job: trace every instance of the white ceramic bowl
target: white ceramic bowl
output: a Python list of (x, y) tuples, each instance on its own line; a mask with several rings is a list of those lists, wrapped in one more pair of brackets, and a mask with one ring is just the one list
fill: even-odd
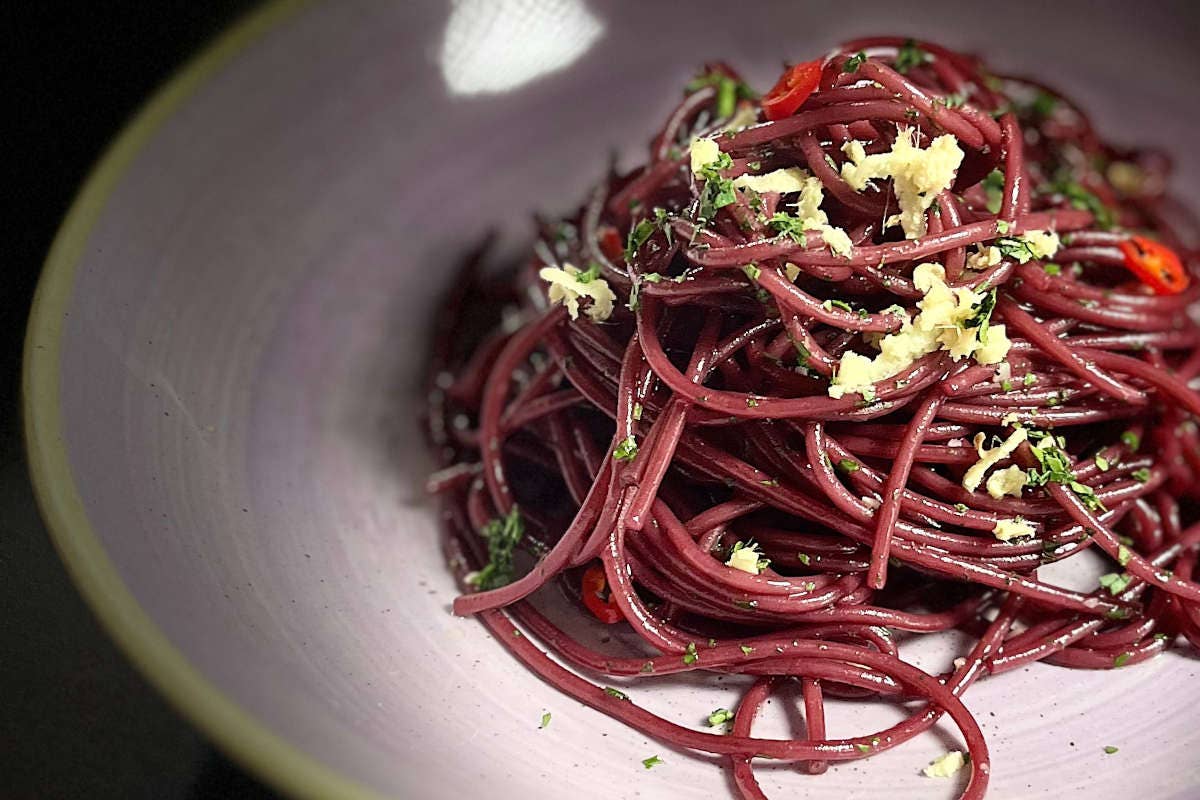
[[(697, 64), (723, 57), (765, 87), (783, 59), (812, 58), (843, 38), (881, 31), (911, 33), (988, 53), (1002, 67), (1049, 77), (1080, 98), (1113, 138), (1169, 146), (1180, 156), (1180, 187), (1197, 185), (1194, 41), (1167, 6), (1108, 3), (1003, 4), (901, 3), (650, 4), (563, 0), (458, 3), (271, 5), (224, 36), (154, 98), (101, 161), (62, 228), (38, 293), (28, 343), (26, 382), (30, 458), (40, 500), (57, 544), (84, 594), (129, 655), (178, 707), (227, 750), (287, 793), (312, 797), (666, 798), (724, 795), (727, 789), (715, 762), (674, 753), (559, 695), (517, 666), (475, 623), (448, 614), (453, 591), (419, 487), (427, 466), (417, 428), (419, 371), (434, 303), (466, 246), (494, 225), (511, 251), (522, 246), (533, 210), (562, 211), (577, 203), (614, 148), (630, 164)], [(1200, 695), (1195, 659), (1175, 656), (1103, 675), (1040, 666), (980, 684), (967, 695), (994, 747), (993, 797), (1009, 799), (1052, 793), (1102, 798), (1200, 797), (1194, 711)], [(918, 769), (952, 740), (945, 733), (815, 779), (791, 770), (762, 770), (769, 793), (835, 798), (952, 796), (955, 786), (918, 777)], [(723, 695), (693, 683), (668, 681), (637, 699), (695, 724)], [(858, 730), (889, 711), (839, 708), (831, 732)], [(938, 667), (948, 651), (934, 646), (920, 657)], [(639, 761), (656, 753), (667, 763), (648, 772)], [(537, 729), (543, 710), (554, 713), (549, 729)]]

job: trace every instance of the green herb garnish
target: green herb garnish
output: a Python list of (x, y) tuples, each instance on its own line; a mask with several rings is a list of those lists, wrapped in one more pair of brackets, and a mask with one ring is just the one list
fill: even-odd
[(1089, 211), (1094, 217), (1097, 225), (1104, 229), (1111, 229), (1115, 223), (1115, 216), (1113, 210), (1106, 205), (1099, 197), (1073, 180), (1059, 180), (1049, 185), (1044, 191), (1045, 193), (1062, 195), (1074, 209)]
[(992, 288), (985, 296), (971, 317), (963, 322), (963, 326), (968, 329), (979, 328), (978, 337), (979, 342), (986, 345), (988, 335), (989, 323), (995, 307), (997, 297), (995, 288)]
[(835, 307), (854, 314), (854, 308), (846, 301), (835, 299), (828, 299), (822, 302), (822, 307), (827, 310), (831, 310)]
[(857, 471), (861, 468), (859, 463), (850, 459), (840, 459), (837, 465), (840, 470), (847, 473), (852, 473)]
[(1015, 259), (1021, 265), (1037, 258), (1037, 254), (1033, 250), (1031, 244), (1021, 237), (1004, 237), (996, 240), (996, 245), (1004, 257)]
[(1058, 98), (1044, 91), (1039, 91), (1030, 106), (1032, 113), (1038, 117), (1043, 118), (1048, 117), (1053, 111), (1058, 103)]
[(700, 199), (699, 216), (702, 220), (711, 221), (719, 209), (732, 204), (737, 200), (731, 179), (721, 176), (719, 171), (731, 168), (732, 160), (728, 153), (721, 152), (716, 161), (707, 165), (700, 170), (700, 176), (706, 181)]
[(638, 446), (635, 437), (631, 434), (621, 441), (613, 451), (613, 459), (620, 461), (631, 461), (636, 458), (638, 451)]
[(989, 212), (994, 214), (999, 213), (1002, 204), (1005, 179), (1004, 173), (998, 169), (995, 169), (985, 177), (982, 183), (986, 196), (986, 207)]
[(1119, 750), (1119, 748), (1114, 746), (1108, 745), (1103, 748), (1104, 753), (1109, 755), (1117, 753)]
[(586, 284), (597, 278), (601, 270), (601, 266), (595, 261), (589, 263), (587, 270), (580, 272), (573, 276), (578, 282)]
[(1121, 434), (1120, 439), (1127, 447), (1136, 452), (1140, 447), (1140, 438), (1138, 434), (1132, 431), (1126, 431)]
[(690, 665), (696, 662), (699, 658), (696, 647), (695, 642), (690, 642), (685, 649), (685, 653), (682, 658), (683, 664)]
[(513, 552), (516, 546), (524, 535), (524, 523), (517, 506), (514, 505), (509, 514), (501, 518), (491, 520), (483, 527), (482, 534), (488, 545), (489, 563), (468, 578), (469, 582), (483, 592), (511, 583), (513, 579)]
[(860, 67), (867, 59), (865, 52), (860, 50), (860, 51), (846, 60), (843, 65), (842, 72), (848, 74), (856, 73)]
[(1132, 576), (1127, 573), (1109, 573), (1099, 577), (1099, 584), (1101, 588), (1107, 589), (1112, 596), (1116, 596), (1124, 592), (1132, 580)]
[(774, 231), (781, 235), (786, 235), (798, 242), (806, 241), (805, 227), (802, 220), (795, 216), (780, 212), (776, 212), (767, 222), (768, 226)]
[(1135, 480), (1141, 483), (1145, 483), (1149, 481), (1151, 474), (1149, 468), (1141, 468), (1132, 472), (1131, 475)]
[(894, 69), (903, 74), (913, 68), (921, 65), (931, 60), (930, 55), (916, 44), (911, 38), (905, 41), (898, 51), (894, 63)]
[(741, 99), (754, 99), (756, 95), (749, 86), (720, 72), (712, 71), (698, 76), (687, 84), (686, 91), (695, 92), (707, 86), (713, 86), (716, 90), (716, 113), (718, 118), (727, 118), (732, 116), (736, 108), (736, 100)]
[(631, 261), (637, 252), (653, 234), (657, 228), (655, 222), (645, 217), (631, 228), (628, 234), (624, 257), (627, 262)]
[(628, 695), (618, 689), (607, 686), (603, 687), (603, 691), (610, 696), (623, 701), (628, 701), (629, 699)]
[(718, 708), (707, 717), (707, 722), (710, 727), (715, 727), (733, 719), (734, 713), (727, 709), (723, 708)]
[(541, 718), (541, 723), (539, 727), (541, 729), (545, 729), (549, 724), (551, 720), (551, 712), (544, 712)]
[(650, 769), (655, 766), (664, 763), (662, 759), (656, 755), (642, 760), (641, 762), (646, 769)]
[(1123, 666), (1130, 659), (1132, 654), (1128, 652), (1122, 652), (1113, 659), (1113, 666), (1118, 668)]

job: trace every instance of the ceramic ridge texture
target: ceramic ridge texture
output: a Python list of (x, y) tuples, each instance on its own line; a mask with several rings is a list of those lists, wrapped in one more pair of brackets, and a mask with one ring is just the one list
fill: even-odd
[[(1189, 148), (1197, 114), (1191, 101), (1200, 71), (1187, 32), (1164, 6), (1138, 9), (1139, 36), (1128, 37), (1128, 4), (1072, 2), (1021, 6), (1021, 36), (994, 37), (997, 11), (939, 0), (916, 13), (897, 4), (761, 3), (731, 27), (725, 3), (655, 4), (523, 0), (483, 5), (462, 0), (455, 4), (276, 3), (237, 25), (158, 93), (100, 161), (59, 232), (37, 294), (25, 352), (25, 410), (30, 461), (38, 497), (57, 547), (86, 599), (138, 667), (218, 744), (287, 794), (306, 797), (672, 798), (730, 793), (719, 763), (666, 748), (558, 694), (525, 672), (473, 622), (448, 613), (453, 592), (421, 486), (428, 466), (418, 428), (420, 373), (430, 319), (458, 259), (491, 228), (500, 231), (500, 250), (517, 253), (532, 232), (531, 211), (563, 212), (579, 202), (614, 150), (632, 164), (698, 63), (724, 57), (759, 87), (769, 86), (783, 59), (813, 58), (844, 38), (883, 31), (914, 34), (984, 53), (1001, 68), (1047, 77), (1084, 103), (1111, 140), (1165, 146), (1178, 160), (1177, 188), (1197, 185), (1200, 161)], [(1038, 665), (973, 686), (966, 698), (990, 739), (996, 800), (1043, 796), (1191, 798), (1200, 796), (1200, 767), (1190, 709), (1200, 697), (1196, 659), (1175, 655), (1133, 668), (1097, 674)], [(956, 741), (941, 727), (913, 744), (814, 778), (792, 769), (759, 769), (768, 795), (843, 798), (955, 797), (957, 783), (921, 778), (918, 770)], [(638, 689), (637, 701), (690, 725), (734, 696), (717, 681), (666, 678)], [(463, 94), (478, 64), (447, 56), (443, 41), (452, 13), (498, 14), (492, 26), (455, 25), (455, 30), (504, 30), (506, 39), (474, 43), (517, 72)], [(843, 703), (831, 711), (832, 736), (889, 723), (899, 711)], [(934, 640), (905, 652), (928, 669), (945, 668), (953, 643)], [(777, 702), (765, 715), (763, 731), (781, 730), (787, 718)], [(529, 54), (549, 36), (545, 75)], [(453, 62), (458, 92), (451, 95), (442, 67)], [(640, 761), (654, 754), (665, 763), (647, 771)]]

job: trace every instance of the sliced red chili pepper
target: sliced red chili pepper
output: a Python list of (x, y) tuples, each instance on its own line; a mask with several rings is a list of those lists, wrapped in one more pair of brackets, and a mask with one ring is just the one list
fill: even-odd
[(768, 120), (778, 120), (792, 115), (817, 88), (821, 77), (822, 65), (820, 61), (812, 61), (794, 65), (785, 71), (771, 90), (762, 98), (761, 105)]
[(585, 605), (597, 619), (606, 624), (613, 624), (623, 621), (624, 617), (614, 599), (610, 594), (606, 596), (607, 581), (603, 567), (597, 563), (585, 570), (581, 580), (581, 595)]
[(611, 261), (618, 264), (623, 262), (624, 244), (620, 235), (616, 228), (611, 226), (606, 225), (599, 230), (598, 242), (600, 249), (607, 258)]
[(1170, 248), (1156, 241), (1140, 236), (1135, 235), (1118, 244), (1124, 255), (1125, 265), (1132, 273), (1159, 295), (1178, 294), (1185, 290), (1190, 282), (1179, 256)]

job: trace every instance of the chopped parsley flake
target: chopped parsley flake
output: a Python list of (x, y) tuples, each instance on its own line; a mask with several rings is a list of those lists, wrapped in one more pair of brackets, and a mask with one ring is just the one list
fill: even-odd
[(509, 514), (501, 518), (491, 520), (483, 527), (482, 534), (488, 545), (489, 563), (468, 578), (469, 582), (483, 592), (509, 584), (513, 579), (513, 551), (524, 534), (524, 523), (517, 506), (514, 505)]
[(613, 452), (613, 459), (620, 461), (631, 461), (636, 458), (638, 451), (638, 446), (634, 435), (629, 435), (617, 445)]
[(718, 708), (707, 717), (707, 722), (710, 727), (715, 727), (733, 719), (734, 715), (730, 710), (723, 708)]
[(1115, 754), (1119, 751), (1119, 747), (1109, 745), (1108, 746), (1104, 746), (1103, 750), (1105, 754)]
[(1062, 269), (1060, 264), (1049, 262), (1043, 265), (1044, 272), (1052, 276), (1056, 276), (1061, 275)]
[(683, 663), (687, 665), (694, 664), (699, 658), (696, 647), (695, 642), (690, 642), (687, 646), (684, 654), (682, 658)]
[(1136, 452), (1140, 446), (1140, 438), (1138, 434), (1132, 431), (1126, 431), (1121, 434), (1120, 438), (1123, 443), (1132, 450)]
[(711, 221), (714, 217), (717, 210), (732, 204), (736, 201), (735, 191), (731, 179), (721, 176), (719, 171), (731, 168), (732, 160), (728, 153), (721, 152), (716, 161), (706, 165), (700, 170), (699, 174), (705, 181), (704, 189), (701, 195), (699, 211), (700, 218), (706, 221)]
[(1058, 103), (1058, 99), (1053, 95), (1041, 89), (1036, 96), (1030, 107), (1031, 112), (1038, 117), (1043, 118), (1048, 117), (1054, 110)]
[(1126, 573), (1109, 573), (1099, 577), (1099, 583), (1100, 587), (1108, 590), (1112, 596), (1116, 596), (1124, 592), (1132, 580), (1132, 576)]
[(782, 235), (787, 235), (797, 242), (804, 242), (806, 238), (804, 221), (797, 217), (777, 211), (767, 222), (768, 226), (774, 231)]
[(601, 266), (595, 261), (589, 263), (588, 269), (578, 273), (573, 277), (581, 283), (586, 284), (599, 277)]
[(720, 72), (712, 71), (698, 76), (686, 85), (686, 91), (695, 92), (707, 86), (713, 86), (716, 90), (716, 114), (718, 118), (728, 118), (732, 116), (736, 108), (736, 100), (741, 99), (752, 99), (756, 96), (752, 89), (744, 83), (736, 80)]
[(857, 750), (861, 753), (867, 753), (871, 752), (872, 747), (868, 744), (856, 743), (855, 746)]
[(637, 252), (653, 234), (657, 228), (655, 222), (647, 218), (644, 218), (631, 228), (628, 235), (624, 255), (626, 262), (631, 261)]
[(745, 645), (741, 645), (740, 648), (744, 655), (749, 655), (754, 652), (754, 648), (750, 646)]
[[(989, 212), (994, 214), (999, 213), (1002, 204), (1005, 179), (1004, 173), (997, 168), (987, 175), (982, 182), (986, 197), (986, 207)], [(1002, 234), (1007, 232), (1001, 230)]]
[(950, 94), (940, 98), (936, 98), (934, 102), (942, 105), (949, 109), (957, 108), (962, 106), (966, 103), (967, 97), (966, 90)]
[(1102, 471), (1107, 471), (1110, 467), (1110, 463), (1107, 459), (1100, 455), (1097, 455), (1094, 460), (1098, 469)]
[(930, 55), (916, 44), (914, 40), (910, 38), (905, 41), (898, 51), (894, 62), (894, 66), (897, 72), (904, 73), (931, 60)]
[(985, 346), (988, 342), (988, 332), (990, 320), (996, 304), (996, 289), (992, 288), (983, 298), (972, 317), (963, 322), (963, 326), (968, 329), (979, 328), (978, 339)]
[(1148, 482), (1151, 476), (1150, 470), (1147, 468), (1141, 468), (1132, 472), (1131, 476), (1140, 483), (1144, 483)]
[(1113, 666), (1118, 668), (1123, 666), (1131, 658), (1132, 654), (1128, 652), (1122, 652), (1113, 659)]
[(1117, 559), (1119, 565), (1126, 566), (1132, 558), (1132, 551), (1122, 543), (1118, 548)]
[(860, 51), (846, 60), (843, 65), (842, 72), (848, 74), (856, 73), (860, 67), (867, 59), (865, 52), (860, 50)]
[(541, 718), (541, 722), (539, 728), (544, 729), (548, 726), (551, 720), (551, 712), (544, 712)]
[(606, 686), (602, 688), (606, 694), (619, 700), (628, 701), (629, 699), (628, 695), (616, 688)]
[(841, 459), (838, 463), (838, 468), (847, 473), (852, 473), (857, 471), (861, 468), (859, 463), (850, 459)]
[(1019, 237), (1004, 237), (996, 240), (996, 245), (1004, 257), (1011, 258), (1023, 264), (1038, 257), (1029, 242)]
[(1102, 511), (1106, 510), (1092, 487), (1077, 481), (1070, 462), (1070, 458), (1062, 448), (1062, 442), (1045, 433), (1034, 432), (1030, 435), (1041, 438), (1031, 450), (1041, 469), (1030, 469), (1027, 473), (1028, 484), (1035, 487), (1040, 487), (1052, 482), (1067, 485), (1086, 507), (1093, 511)]
[(753, 281), (757, 281), (761, 274), (761, 269), (752, 263), (743, 266), (742, 269), (745, 274)]
[(1084, 188), (1078, 182), (1067, 180), (1062, 180), (1054, 182), (1045, 190), (1049, 193), (1063, 196), (1073, 208), (1090, 212), (1095, 219), (1097, 225), (1103, 229), (1111, 229), (1115, 223), (1115, 216), (1113, 211), (1101, 200), (1096, 195)]
[(656, 755), (642, 760), (641, 762), (646, 769), (650, 769), (657, 765), (664, 763), (662, 759)]
[(811, 562), (811, 558), (809, 554), (801, 552), (797, 554), (797, 558), (802, 564), (806, 566), (810, 566)]

